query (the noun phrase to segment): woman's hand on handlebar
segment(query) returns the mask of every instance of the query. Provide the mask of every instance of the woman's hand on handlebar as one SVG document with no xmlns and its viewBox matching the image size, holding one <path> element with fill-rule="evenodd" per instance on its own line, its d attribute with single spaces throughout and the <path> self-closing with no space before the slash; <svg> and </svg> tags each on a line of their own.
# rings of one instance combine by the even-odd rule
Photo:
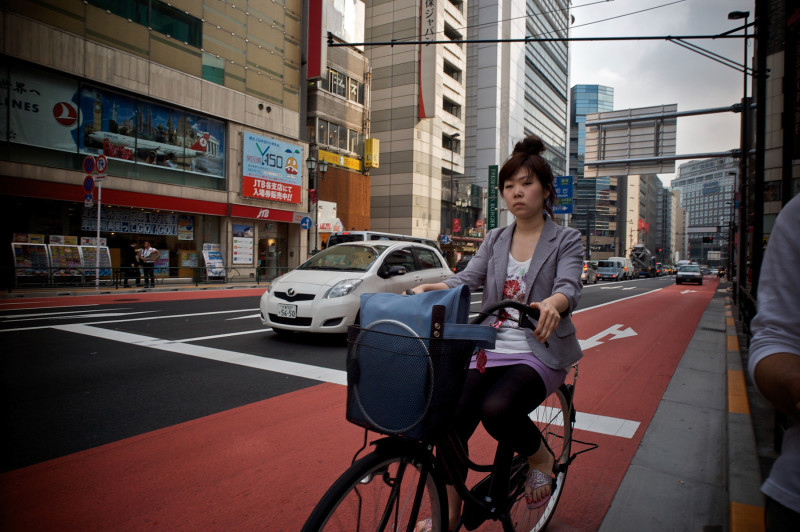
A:
<svg viewBox="0 0 800 532">
<path fill-rule="evenodd" d="M 403 292 L 404 294 L 409 295 L 417 294 L 429 291 L 445 289 L 450 288 L 444 283 L 429 283 L 419 285 L 411 289 L 408 289 Z"/>
<path fill-rule="evenodd" d="M 568 302 L 565 296 L 559 293 L 541 301 L 531 303 L 530 307 L 539 310 L 539 316 L 537 325 L 534 331 L 535 338 L 544 344 L 555 331 L 561 320 L 559 306 L 568 307 Z"/>
</svg>

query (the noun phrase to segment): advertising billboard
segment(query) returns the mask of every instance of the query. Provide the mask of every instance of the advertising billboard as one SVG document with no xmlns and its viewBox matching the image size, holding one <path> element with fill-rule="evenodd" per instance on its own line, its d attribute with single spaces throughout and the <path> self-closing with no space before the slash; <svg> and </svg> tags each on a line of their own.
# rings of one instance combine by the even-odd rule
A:
<svg viewBox="0 0 800 532">
<path fill-rule="evenodd" d="M 303 151 L 301 146 L 249 132 L 245 132 L 243 138 L 243 157 L 242 196 L 294 204 L 302 204 L 302 172 L 300 164 L 302 160 Z"/>
</svg>

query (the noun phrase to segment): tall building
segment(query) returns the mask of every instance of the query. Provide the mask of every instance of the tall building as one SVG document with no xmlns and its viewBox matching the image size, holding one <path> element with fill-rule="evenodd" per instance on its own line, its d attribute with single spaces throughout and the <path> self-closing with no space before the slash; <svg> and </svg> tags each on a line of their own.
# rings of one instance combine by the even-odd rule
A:
<svg viewBox="0 0 800 532">
<path fill-rule="evenodd" d="M 734 210 L 734 193 L 739 169 L 737 160 L 729 158 L 690 161 L 679 166 L 678 176 L 672 181 L 672 187 L 680 192 L 682 204 L 687 216 L 686 238 L 688 250 L 688 259 L 704 264 L 719 266 L 727 265 L 731 250 L 731 236 L 733 229 L 732 217 Z"/>
<path fill-rule="evenodd" d="M 320 207 L 317 215 L 320 244 L 325 241 L 331 232 L 345 230 L 364 230 L 370 228 L 370 171 L 380 163 L 371 150 L 374 143 L 368 139 L 370 122 L 369 109 L 370 83 L 370 65 L 363 46 L 328 46 L 328 32 L 337 44 L 363 43 L 365 38 L 365 5 L 363 0 L 352 0 L 346 3 L 314 0 L 308 2 L 308 34 L 304 60 L 306 82 L 301 102 L 305 108 L 301 118 L 306 126 L 302 137 L 309 142 L 309 152 L 317 167 L 311 174 L 311 188 L 315 189 Z M 319 171 L 323 162 L 328 166 L 324 173 Z"/>
<path fill-rule="evenodd" d="M 607 238 L 597 239 L 592 238 L 601 236 L 605 237 L 612 236 L 619 230 L 616 225 L 619 218 L 618 205 L 610 200 L 612 185 L 616 187 L 617 178 L 601 177 L 585 177 L 584 172 L 585 141 L 586 133 L 585 126 L 587 114 L 612 111 L 614 88 L 598 85 L 576 85 L 571 88 L 570 119 L 570 155 L 569 174 L 573 176 L 575 197 L 573 201 L 573 214 L 570 220 L 570 225 L 580 230 L 584 240 L 585 256 L 593 258 L 613 256 L 619 250 L 614 250 L 614 241 L 606 242 Z M 591 243 L 594 239 L 593 249 L 603 254 L 595 256 L 585 246 L 587 233 Z"/>
<path fill-rule="evenodd" d="M 470 2 L 449 0 L 421 3 L 416 0 L 366 1 L 366 41 L 387 44 L 366 49 L 372 68 L 371 134 L 380 141 L 382 156 L 380 168 L 371 172 L 371 228 L 436 238 L 443 234 L 453 242 L 445 247 L 450 259 L 475 250 L 489 218 L 484 209 L 489 167 L 503 164 L 516 143 L 529 133 L 540 134 L 550 148 L 547 155 L 557 176 L 566 174 L 568 45 L 564 42 L 509 43 L 487 42 L 466 44 L 458 41 L 522 39 L 527 36 L 567 36 L 568 6 L 567 0 L 529 1 L 518 0 Z M 406 40 L 427 40 L 440 42 L 434 45 L 389 45 Z"/>
<path fill-rule="evenodd" d="M 475 113 L 467 118 L 465 168 L 464 180 L 488 187 L 488 167 L 502 164 L 510 154 L 516 142 L 531 133 L 539 135 L 549 148 L 546 154 L 556 176 L 567 174 L 567 144 L 569 45 L 563 41 L 544 42 L 479 42 L 468 45 L 467 78 L 467 109 L 476 109 Z M 469 3 L 468 34 L 470 40 L 485 41 L 520 39 L 526 37 L 568 37 L 569 6 L 566 0 L 492 0 Z"/>
<path fill-rule="evenodd" d="M 273 274 L 296 265 L 307 256 L 307 232 L 300 224 L 309 214 L 306 169 L 307 145 L 300 140 L 302 1 L 283 2 L 198 0 L 189 2 L 84 0 L 54 3 L 4 2 L 2 10 L 4 41 L 0 63 L 4 106 L 0 110 L 0 167 L 4 238 L 15 244 L 13 257 L 4 259 L 4 263 L 52 265 L 69 282 L 80 282 L 74 274 L 94 248 L 83 244 L 94 241 L 97 230 L 110 251 L 105 257 L 116 267 L 121 246 L 148 239 L 161 251 L 160 274 L 165 277 L 193 275 L 195 267 L 213 263 L 222 267 L 234 266 L 242 275 Z M 97 215 L 99 194 L 95 178 L 87 179 L 93 160 L 105 162 L 101 209 Z M 225 271 L 204 269 L 204 276 Z M 17 269 L 23 277 L 31 269 Z"/>
</svg>

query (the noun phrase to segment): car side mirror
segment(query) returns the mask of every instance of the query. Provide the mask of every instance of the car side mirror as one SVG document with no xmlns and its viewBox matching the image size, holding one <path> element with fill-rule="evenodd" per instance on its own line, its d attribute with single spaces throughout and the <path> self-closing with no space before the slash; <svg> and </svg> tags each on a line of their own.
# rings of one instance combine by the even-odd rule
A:
<svg viewBox="0 0 800 532">
<path fill-rule="evenodd" d="M 394 265 L 387 269 L 386 266 L 382 266 L 378 272 L 378 276 L 384 279 L 399 275 L 406 275 L 406 267 L 399 265 Z"/>
</svg>

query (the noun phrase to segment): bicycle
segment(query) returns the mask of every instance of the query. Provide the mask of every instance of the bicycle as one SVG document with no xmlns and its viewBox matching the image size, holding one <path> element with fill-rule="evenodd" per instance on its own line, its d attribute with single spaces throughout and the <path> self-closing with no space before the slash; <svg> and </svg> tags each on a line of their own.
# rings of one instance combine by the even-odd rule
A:
<svg viewBox="0 0 800 532">
<path fill-rule="evenodd" d="M 550 522 L 562 494 L 569 466 L 577 455 L 597 447 L 594 443 L 578 442 L 591 447 L 571 454 L 573 428 L 576 416 L 573 400 L 578 374 L 576 363 L 572 368 L 572 382 L 563 384 L 540 405 L 531 415 L 542 435 L 543 442 L 555 458 L 555 482 L 548 504 L 534 510 L 528 510 L 525 498 L 524 484 L 528 468 L 526 457 L 517 455 L 506 445 L 498 443 L 493 464 L 483 465 L 472 462 L 452 429 L 430 441 L 415 441 L 396 435 L 388 435 L 371 442 L 374 450 L 362 458 L 356 459 L 367 447 L 369 430 L 365 430 L 363 446 L 358 450 L 351 465 L 329 489 L 319 502 L 303 527 L 303 532 L 336 531 L 401 531 L 414 532 L 420 519 L 431 518 L 433 532 L 448 531 L 449 522 L 446 481 L 455 482 L 455 488 L 463 501 L 461 516 L 454 530 L 473 530 L 489 519 L 500 521 L 505 532 L 533 532 L 543 530 Z M 538 311 L 518 302 L 505 299 L 471 321 L 477 323 L 502 308 L 519 309 L 519 325 L 534 329 Z M 472 471 L 489 473 L 470 489 L 466 484 L 456 472 L 465 465 Z"/>
</svg>

